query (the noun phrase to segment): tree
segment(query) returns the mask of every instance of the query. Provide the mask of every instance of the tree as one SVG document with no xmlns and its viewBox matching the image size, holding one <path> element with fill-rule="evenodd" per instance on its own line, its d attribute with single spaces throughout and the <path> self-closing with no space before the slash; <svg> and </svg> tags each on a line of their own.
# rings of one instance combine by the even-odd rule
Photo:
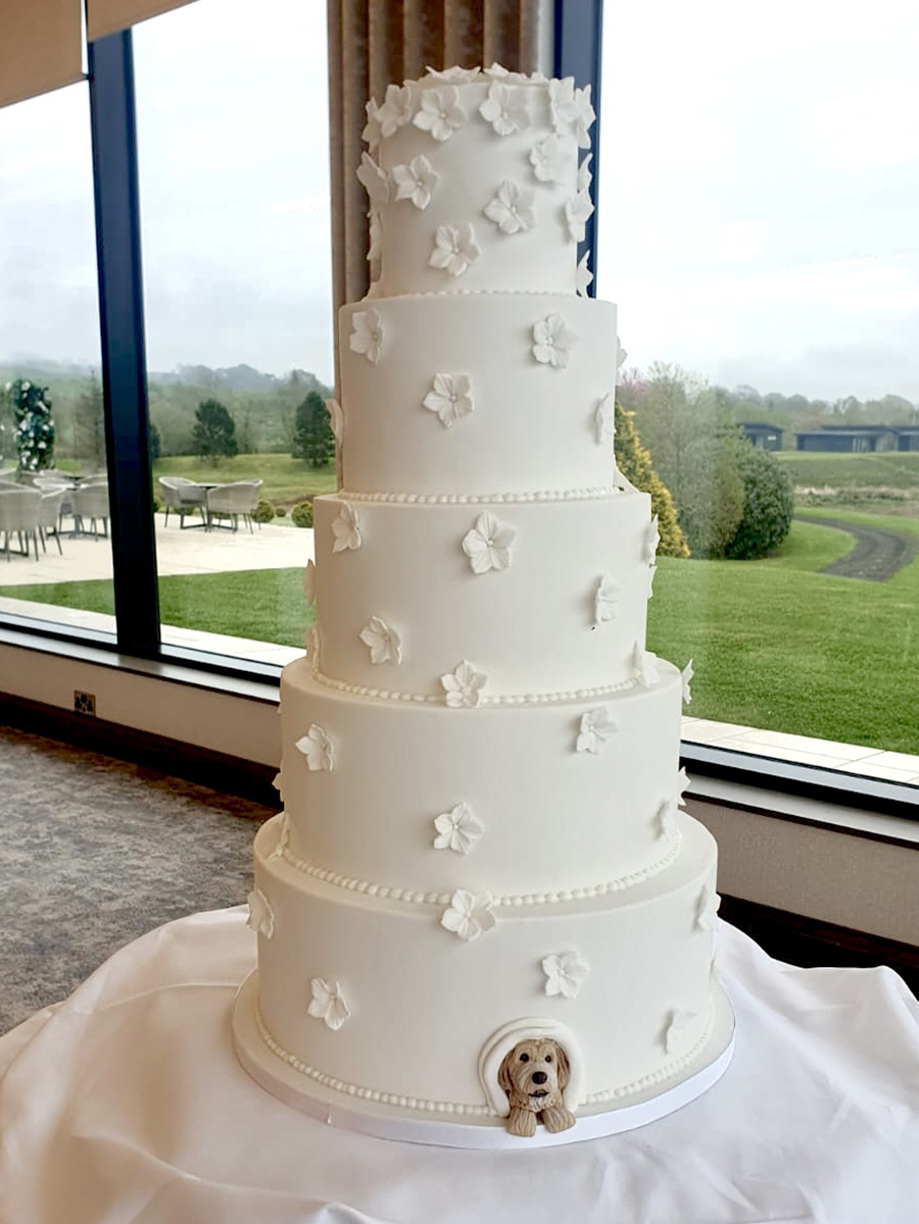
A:
<svg viewBox="0 0 919 1224">
<path fill-rule="evenodd" d="M 77 399 L 74 410 L 73 427 L 73 452 L 75 456 L 86 461 L 92 470 L 104 469 L 106 452 L 104 420 L 103 393 L 101 383 L 93 373 L 86 388 Z"/>
<path fill-rule="evenodd" d="M 234 420 L 224 405 L 215 399 L 207 399 L 198 404 L 195 415 L 196 419 L 193 434 L 193 443 L 194 453 L 207 461 L 213 466 L 217 466 L 224 457 L 231 458 L 238 454 L 238 445 L 236 437 Z"/>
<path fill-rule="evenodd" d="M 626 411 L 617 401 L 615 409 L 615 453 L 617 465 L 623 476 L 635 487 L 651 494 L 652 512 L 657 516 L 660 539 L 658 550 L 659 555 L 686 557 L 690 554 L 686 540 L 678 522 L 676 510 L 670 493 L 654 471 L 650 454 L 640 441 L 634 421 L 634 413 Z"/>
<path fill-rule="evenodd" d="M 54 462 L 54 449 L 55 429 L 51 411 L 52 404 L 47 395 L 48 389 L 39 387 L 27 380 L 18 379 L 7 385 L 6 392 L 12 403 L 15 423 L 15 440 L 20 470 L 33 472 L 52 467 Z"/>
<path fill-rule="evenodd" d="M 740 444 L 738 466 L 744 489 L 743 514 L 733 538 L 727 542 L 722 555 L 729 559 L 740 560 L 755 560 L 775 550 L 784 540 L 789 532 L 794 510 L 794 491 L 792 479 L 786 467 L 767 452 L 743 440 Z"/>
<path fill-rule="evenodd" d="M 300 404 L 296 411 L 295 431 L 291 453 L 293 457 L 305 459 L 313 468 L 325 467 L 335 459 L 335 438 L 330 426 L 328 412 L 323 398 L 317 390 L 311 390 Z"/>
</svg>

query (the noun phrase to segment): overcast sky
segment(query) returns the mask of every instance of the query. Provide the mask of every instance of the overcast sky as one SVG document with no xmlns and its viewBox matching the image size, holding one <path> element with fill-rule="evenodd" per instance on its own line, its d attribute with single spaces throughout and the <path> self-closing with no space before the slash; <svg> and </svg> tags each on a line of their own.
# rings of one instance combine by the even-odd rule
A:
<svg viewBox="0 0 919 1224">
<path fill-rule="evenodd" d="M 620 304 L 620 333 L 632 367 L 673 361 L 714 382 L 828 398 L 896 393 L 919 402 L 919 8 L 915 0 L 775 0 L 756 6 L 733 0 L 606 0 L 598 292 Z M 258 34 L 251 29 L 252 0 L 202 0 L 135 29 L 148 361 L 154 371 L 197 362 L 220 367 L 244 362 L 279 374 L 296 365 L 331 380 L 331 338 L 325 18 L 324 0 L 260 0 Z M 98 363 L 98 342 L 87 90 L 77 86 L 0 111 L 0 360 L 27 353 Z"/>
</svg>

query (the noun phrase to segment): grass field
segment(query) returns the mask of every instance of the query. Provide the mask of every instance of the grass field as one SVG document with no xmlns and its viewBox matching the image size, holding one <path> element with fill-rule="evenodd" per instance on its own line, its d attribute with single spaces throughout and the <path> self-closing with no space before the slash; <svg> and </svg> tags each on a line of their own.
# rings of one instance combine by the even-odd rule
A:
<svg viewBox="0 0 919 1224">
<path fill-rule="evenodd" d="M 154 461 L 154 496 L 157 495 L 156 477 L 175 475 L 198 481 L 228 483 L 244 480 L 263 480 L 261 496 L 275 504 L 293 505 L 308 496 L 336 492 L 336 471 L 334 463 L 322 469 L 309 468 L 304 461 L 284 454 L 246 454 L 223 460 L 215 467 L 193 456 L 173 456 Z"/>
</svg>

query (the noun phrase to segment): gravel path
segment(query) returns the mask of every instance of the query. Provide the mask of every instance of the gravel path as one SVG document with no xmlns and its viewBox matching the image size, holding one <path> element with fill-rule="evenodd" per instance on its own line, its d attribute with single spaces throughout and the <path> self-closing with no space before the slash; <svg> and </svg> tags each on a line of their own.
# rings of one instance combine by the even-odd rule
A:
<svg viewBox="0 0 919 1224">
<path fill-rule="evenodd" d="M 855 544 L 851 551 L 839 560 L 824 568 L 821 572 L 834 575 L 879 582 L 885 582 L 911 562 L 917 551 L 917 537 L 911 534 L 896 532 L 886 528 L 871 527 L 833 519 L 796 515 L 800 521 L 828 527 L 846 532 L 854 537 Z"/>
</svg>

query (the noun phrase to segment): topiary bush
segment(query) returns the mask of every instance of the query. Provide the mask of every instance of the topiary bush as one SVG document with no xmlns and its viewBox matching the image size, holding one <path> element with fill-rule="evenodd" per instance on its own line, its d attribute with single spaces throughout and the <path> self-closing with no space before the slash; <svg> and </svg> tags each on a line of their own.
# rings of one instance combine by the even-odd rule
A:
<svg viewBox="0 0 919 1224">
<path fill-rule="evenodd" d="M 787 468 L 766 451 L 746 443 L 739 449 L 738 466 L 744 489 L 744 504 L 742 517 L 736 532 L 725 548 L 723 555 L 728 559 L 751 560 L 760 558 L 776 549 L 785 539 L 789 532 L 794 510 L 794 492 L 792 480 Z"/>
<path fill-rule="evenodd" d="M 300 528 L 311 528 L 313 525 L 313 510 L 311 501 L 304 501 L 294 506 L 291 510 L 290 515 L 294 525 Z"/>
<path fill-rule="evenodd" d="M 276 517 L 286 517 L 287 513 L 287 507 L 282 503 L 281 503 L 274 507 Z"/>
<path fill-rule="evenodd" d="M 252 515 L 253 520 L 258 523 L 270 523 L 275 518 L 275 511 L 271 502 L 266 499 L 260 499 L 257 504 L 256 508 Z"/>
</svg>

